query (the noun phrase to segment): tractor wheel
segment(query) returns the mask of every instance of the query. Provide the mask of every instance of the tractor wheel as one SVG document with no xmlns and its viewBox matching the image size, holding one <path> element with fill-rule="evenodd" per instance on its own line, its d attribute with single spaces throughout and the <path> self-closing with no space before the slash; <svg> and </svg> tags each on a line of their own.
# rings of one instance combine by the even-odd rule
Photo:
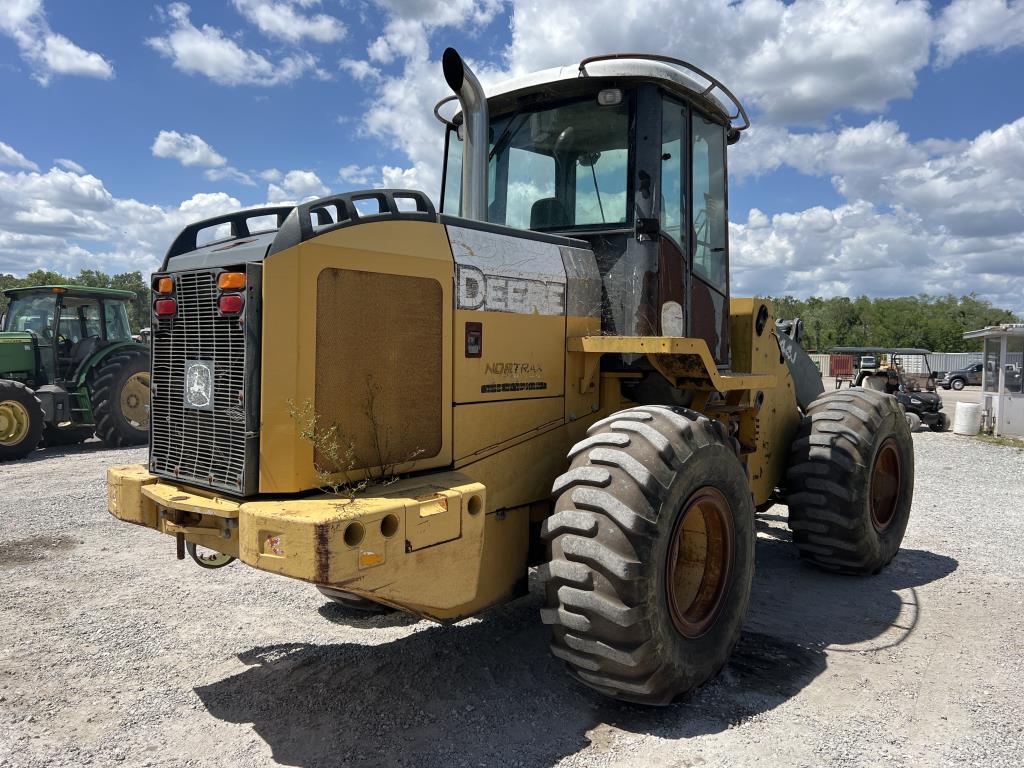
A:
<svg viewBox="0 0 1024 768">
<path fill-rule="evenodd" d="M 722 424 L 682 407 L 642 406 L 622 411 L 595 424 L 570 452 L 571 468 L 554 482 L 555 508 L 541 530 L 550 547 L 549 561 L 539 569 L 547 597 L 541 620 L 552 627 L 551 653 L 566 662 L 572 676 L 605 695 L 642 704 L 663 705 L 706 682 L 724 666 L 739 637 L 750 594 L 754 565 L 754 510 L 745 472 Z"/>
<path fill-rule="evenodd" d="M 916 432 L 920 427 L 922 422 L 920 416 L 913 412 L 905 412 L 905 419 L 911 433 Z"/>
<path fill-rule="evenodd" d="M 112 447 L 142 444 L 148 440 L 149 426 L 150 386 L 150 360 L 148 352 L 132 350 L 121 353 L 116 353 L 102 363 L 96 372 L 90 388 L 93 412 L 96 423 L 96 434 L 103 442 Z"/>
<path fill-rule="evenodd" d="M 8 380 L 0 380 L 0 460 L 23 458 L 36 449 L 41 440 L 44 428 L 44 415 L 41 403 L 32 391 L 19 382 Z"/>
<path fill-rule="evenodd" d="M 949 430 L 949 417 L 944 413 L 939 413 L 938 416 L 939 417 L 935 424 L 930 425 L 929 429 L 934 432 L 943 432 Z"/>
<path fill-rule="evenodd" d="M 357 595 L 330 587 L 316 586 L 321 594 L 338 604 L 358 612 L 366 614 L 380 614 L 394 612 L 394 608 Z"/>
<path fill-rule="evenodd" d="M 963 390 L 965 386 L 965 382 L 962 378 L 957 378 L 952 380 L 951 385 L 954 390 L 959 391 Z"/>
<path fill-rule="evenodd" d="M 913 493 L 914 473 L 913 444 L 907 422 L 894 397 L 866 389 L 853 389 L 842 392 L 825 393 L 812 403 L 791 448 L 788 475 L 789 528 L 801 556 L 825 569 L 855 574 L 874 574 L 890 562 L 898 551 L 908 523 Z"/>
<path fill-rule="evenodd" d="M 44 444 L 49 447 L 64 446 L 78 444 L 92 437 L 95 431 L 94 427 L 68 427 L 60 428 L 53 425 L 47 425 L 44 434 Z"/>
</svg>

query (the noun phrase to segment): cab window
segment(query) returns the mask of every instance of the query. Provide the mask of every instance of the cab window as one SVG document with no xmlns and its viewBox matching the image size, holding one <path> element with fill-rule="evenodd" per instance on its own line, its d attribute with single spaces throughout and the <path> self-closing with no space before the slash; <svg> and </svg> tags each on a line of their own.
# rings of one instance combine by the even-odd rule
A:
<svg viewBox="0 0 1024 768">
<path fill-rule="evenodd" d="M 124 302 L 104 302 L 104 312 L 106 324 L 106 340 L 111 341 L 125 340 L 131 337 L 130 327 L 127 314 L 127 308 Z"/>
<path fill-rule="evenodd" d="M 694 240 L 693 265 L 694 273 L 723 293 L 728 291 L 725 186 L 725 138 L 723 126 L 705 118 L 694 110 L 692 121 L 692 173 L 693 203 L 692 228 Z"/>
<path fill-rule="evenodd" d="M 629 97 L 624 93 L 616 103 L 599 104 L 595 95 L 539 110 L 524 110 L 494 117 L 490 126 L 488 177 L 488 221 L 513 227 L 555 231 L 577 227 L 622 226 L 628 222 L 630 214 L 627 198 L 629 155 Z M 463 144 L 455 131 L 449 131 L 444 186 L 443 212 L 461 214 L 460 201 Z"/>
</svg>

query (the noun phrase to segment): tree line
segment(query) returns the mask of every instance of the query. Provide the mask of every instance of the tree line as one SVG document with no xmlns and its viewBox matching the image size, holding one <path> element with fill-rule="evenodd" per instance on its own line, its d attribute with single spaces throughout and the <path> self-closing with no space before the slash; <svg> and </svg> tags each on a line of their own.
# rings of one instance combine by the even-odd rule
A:
<svg viewBox="0 0 1024 768">
<path fill-rule="evenodd" d="M 799 299 L 789 296 L 770 298 L 774 305 L 776 317 L 788 319 L 798 317 L 804 321 L 804 345 L 808 350 L 824 352 L 838 346 L 918 347 L 937 352 L 976 351 L 982 349 L 980 340 L 963 340 L 962 333 L 996 324 L 1022 322 L 1012 312 L 996 307 L 972 293 L 961 297 L 922 295 L 892 298 L 844 297 Z"/>
<path fill-rule="evenodd" d="M 870 346 L 921 347 L 937 352 L 973 351 L 982 349 L 979 341 L 966 341 L 961 337 L 964 332 L 1002 323 L 1022 322 L 1012 312 L 996 307 L 972 293 L 961 297 L 920 295 L 894 298 L 843 297 L 798 299 L 792 296 L 769 297 L 779 318 L 802 318 L 805 326 L 804 346 L 812 351 L 826 351 L 836 346 Z M 0 273 L 0 292 L 8 288 L 54 284 L 78 285 L 121 289 L 134 292 L 135 298 L 129 305 L 129 316 L 133 333 L 150 324 L 150 290 L 139 271 L 111 275 L 97 270 L 83 269 L 74 277 L 47 270 L 37 270 L 23 277 Z M 6 310 L 7 299 L 0 293 L 0 313 Z"/>
<path fill-rule="evenodd" d="M 5 313 L 8 302 L 7 298 L 2 292 L 11 288 L 27 287 L 45 285 L 78 285 L 90 287 L 111 288 L 132 291 L 136 297 L 128 303 L 128 313 L 132 332 L 137 333 L 140 328 L 150 326 L 150 290 L 139 271 L 109 275 L 98 270 L 82 269 L 76 277 L 63 275 L 57 272 L 39 269 L 20 278 L 10 274 L 0 274 L 0 314 Z"/>
</svg>

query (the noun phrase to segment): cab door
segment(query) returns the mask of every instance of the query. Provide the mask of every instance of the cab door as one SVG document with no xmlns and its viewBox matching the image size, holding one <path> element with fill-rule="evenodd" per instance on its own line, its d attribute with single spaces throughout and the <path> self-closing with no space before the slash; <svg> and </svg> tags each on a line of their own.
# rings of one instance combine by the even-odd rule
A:
<svg viewBox="0 0 1024 768">
<path fill-rule="evenodd" d="M 690 335 L 706 340 L 713 357 L 719 366 L 728 366 L 730 361 L 729 330 L 729 273 L 725 127 L 701 114 L 697 109 L 691 109 L 691 144 L 690 161 L 691 175 L 690 214 L 692 287 Z"/>
</svg>

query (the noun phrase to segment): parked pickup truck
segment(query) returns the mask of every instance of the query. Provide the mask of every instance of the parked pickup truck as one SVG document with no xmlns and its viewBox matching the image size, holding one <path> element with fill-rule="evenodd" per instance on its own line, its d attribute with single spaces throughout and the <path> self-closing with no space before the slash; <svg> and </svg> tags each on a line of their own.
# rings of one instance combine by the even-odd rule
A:
<svg viewBox="0 0 1024 768">
<path fill-rule="evenodd" d="M 952 389 L 960 391 L 967 385 L 981 385 L 982 381 L 982 372 L 984 367 L 982 363 L 977 363 L 957 370 L 946 372 L 944 376 L 939 380 L 939 386 L 947 390 Z"/>
</svg>

